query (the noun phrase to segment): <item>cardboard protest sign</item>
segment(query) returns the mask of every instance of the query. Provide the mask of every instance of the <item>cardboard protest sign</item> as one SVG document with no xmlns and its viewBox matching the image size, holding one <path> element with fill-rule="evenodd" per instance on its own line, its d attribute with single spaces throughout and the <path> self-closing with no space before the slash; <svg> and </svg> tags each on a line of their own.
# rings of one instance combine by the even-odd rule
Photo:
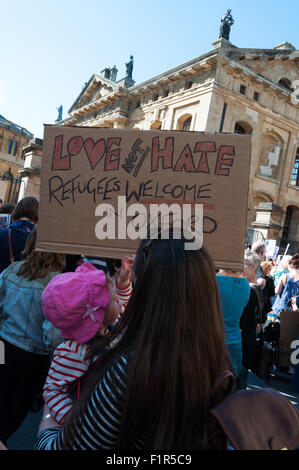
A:
<svg viewBox="0 0 299 470">
<path fill-rule="evenodd" d="M 149 210 L 154 206 L 165 204 L 169 207 L 174 203 L 184 211 L 186 207 L 196 207 L 201 203 L 202 211 L 203 243 L 211 254 L 216 266 L 243 270 L 243 260 L 247 213 L 251 137 L 246 135 L 172 131 L 148 131 L 87 127 L 54 126 L 46 125 L 44 135 L 37 248 L 41 250 L 102 257 L 120 258 L 126 254 L 135 253 L 141 237 L 134 239 L 134 231 L 129 223 L 136 215 L 132 209 L 137 204 Z M 103 237 L 105 222 L 109 229 L 109 237 Z M 106 217 L 110 209 L 109 222 Z"/>
<path fill-rule="evenodd" d="M 267 239 L 269 240 L 265 240 L 266 250 L 266 257 L 272 257 L 270 258 L 277 256 L 278 250 L 279 252 L 279 247 L 276 246 L 276 240 L 274 239 Z"/>
</svg>

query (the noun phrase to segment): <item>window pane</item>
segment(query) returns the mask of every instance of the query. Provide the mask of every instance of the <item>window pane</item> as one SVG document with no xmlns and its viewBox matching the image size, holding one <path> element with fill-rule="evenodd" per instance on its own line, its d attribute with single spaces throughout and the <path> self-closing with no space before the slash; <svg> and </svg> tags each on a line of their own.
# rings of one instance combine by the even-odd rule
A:
<svg viewBox="0 0 299 470">
<path fill-rule="evenodd" d="M 234 133 L 239 134 L 244 134 L 246 133 L 244 128 L 242 126 L 237 123 L 236 123 L 234 131 Z"/>
<path fill-rule="evenodd" d="M 190 131 L 191 125 L 191 120 L 192 118 L 190 117 L 186 119 L 183 124 L 183 131 Z"/>
<path fill-rule="evenodd" d="M 8 150 L 7 150 L 9 154 L 11 153 L 12 145 L 12 139 L 9 139 L 8 144 Z"/>
<path fill-rule="evenodd" d="M 12 154 L 15 156 L 17 152 L 17 143 L 15 140 L 13 143 L 13 149 Z"/>
<path fill-rule="evenodd" d="M 293 185 L 299 186 L 299 147 L 297 150 L 296 157 L 292 173 L 291 182 L 292 186 Z"/>
<path fill-rule="evenodd" d="M 246 95 L 246 91 L 247 87 L 246 86 L 241 84 L 240 87 L 240 93 L 244 95 Z"/>
</svg>

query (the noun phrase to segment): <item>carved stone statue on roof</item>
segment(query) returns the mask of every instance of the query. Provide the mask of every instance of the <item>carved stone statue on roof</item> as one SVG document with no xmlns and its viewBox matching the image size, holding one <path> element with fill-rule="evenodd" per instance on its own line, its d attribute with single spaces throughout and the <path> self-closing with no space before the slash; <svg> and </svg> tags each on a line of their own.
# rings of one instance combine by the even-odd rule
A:
<svg viewBox="0 0 299 470">
<path fill-rule="evenodd" d="M 110 80 L 115 82 L 116 80 L 118 70 L 115 65 L 114 66 L 111 70 L 111 76 Z"/>
<path fill-rule="evenodd" d="M 130 59 L 131 60 L 127 63 L 126 64 L 126 77 L 130 78 L 132 79 L 133 63 L 133 57 L 131 54 Z"/>
<path fill-rule="evenodd" d="M 231 14 L 231 9 L 228 9 L 225 15 L 222 17 L 221 21 L 219 38 L 222 38 L 227 40 L 228 41 L 229 41 L 230 29 L 234 22 L 233 18 Z"/>
<path fill-rule="evenodd" d="M 55 122 L 58 122 L 62 120 L 63 106 L 61 105 L 57 108 L 56 108 L 58 112 L 58 116 Z"/>
</svg>

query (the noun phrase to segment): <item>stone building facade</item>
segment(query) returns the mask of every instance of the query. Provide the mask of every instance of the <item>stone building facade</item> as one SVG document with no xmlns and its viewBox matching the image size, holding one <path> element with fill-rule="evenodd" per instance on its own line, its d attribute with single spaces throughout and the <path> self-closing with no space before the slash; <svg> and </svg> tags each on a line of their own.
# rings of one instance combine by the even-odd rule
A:
<svg viewBox="0 0 299 470">
<path fill-rule="evenodd" d="M 4 117 L 0 115 L 0 197 L 3 202 L 11 202 L 15 203 L 18 201 L 21 182 L 20 170 L 23 169 L 25 160 L 24 147 L 34 136 L 26 129 L 8 120 Z"/>
<path fill-rule="evenodd" d="M 101 74 L 94 74 L 86 84 L 70 109 L 68 117 L 60 125 L 110 127 L 146 130 L 151 129 L 240 133 L 251 134 L 252 140 L 248 213 L 248 226 L 257 229 L 266 238 L 279 240 L 282 251 L 289 244 L 289 252 L 299 251 L 299 52 L 290 43 L 283 43 L 270 49 L 250 49 L 238 48 L 225 39 L 221 38 L 214 42 L 210 51 L 200 56 L 139 84 L 135 84 L 131 75 L 117 82 L 115 69 L 106 68 Z"/>
</svg>

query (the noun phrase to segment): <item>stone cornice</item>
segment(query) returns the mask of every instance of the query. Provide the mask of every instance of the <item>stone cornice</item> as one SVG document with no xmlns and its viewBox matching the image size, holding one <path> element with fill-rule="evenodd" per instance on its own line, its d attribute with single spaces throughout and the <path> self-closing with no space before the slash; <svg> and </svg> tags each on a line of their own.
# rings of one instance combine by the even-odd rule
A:
<svg viewBox="0 0 299 470">
<path fill-rule="evenodd" d="M 93 74 L 89 80 L 85 85 L 80 93 L 72 105 L 68 112 L 70 114 L 71 114 L 76 106 L 76 105 L 87 91 L 90 88 L 95 88 L 100 83 L 102 83 L 107 86 L 113 89 L 113 91 L 109 94 L 113 94 L 116 91 L 122 90 L 123 88 L 112 81 L 104 77 L 97 74 Z M 84 108 L 86 105 L 82 107 Z"/>
<path fill-rule="evenodd" d="M 281 96 L 281 94 L 287 97 L 291 97 L 292 93 L 269 79 L 258 73 L 249 67 L 245 65 L 240 63 L 235 60 L 228 57 L 224 54 L 220 53 L 219 56 L 226 64 L 223 66 L 230 68 L 233 73 L 240 76 L 244 76 L 248 78 L 252 78 L 258 82 L 269 87 L 274 91 L 278 92 Z"/>
<path fill-rule="evenodd" d="M 202 70 L 207 70 L 220 62 L 234 74 L 257 82 L 272 89 L 273 92 L 285 97 L 286 101 L 290 101 L 291 92 L 258 73 L 253 69 L 239 62 L 245 59 L 257 59 L 261 57 L 271 60 L 275 58 L 284 60 L 288 59 L 292 60 L 297 59 L 299 52 L 295 50 L 273 49 L 241 49 L 232 45 L 228 47 L 219 47 L 200 56 L 190 60 L 148 80 L 128 88 L 121 87 L 117 83 L 96 74 L 93 74 L 69 110 L 70 117 L 60 122 L 61 125 L 73 123 L 82 116 L 96 111 L 106 106 L 119 100 L 120 96 L 128 99 L 131 95 L 135 100 L 147 94 L 168 86 L 177 81 L 190 78 L 192 81 L 192 76 Z M 76 105 L 87 91 L 90 90 L 90 95 L 100 82 L 112 88 L 111 93 L 83 105 L 75 109 Z M 298 105 L 293 105 L 296 109 Z"/>
<path fill-rule="evenodd" d="M 217 82 L 213 82 L 213 92 L 223 95 L 225 94 L 226 100 L 231 101 L 238 101 L 239 103 L 246 104 L 248 107 L 253 109 L 256 108 L 259 113 L 264 113 L 265 117 L 270 119 L 275 120 L 275 124 L 272 122 L 267 122 L 285 131 L 292 129 L 296 132 L 298 132 L 298 127 L 299 123 L 295 120 L 282 114 L 275 111 L 263 104 L 259 102 L 254 101 L 247 97 L 232 89 L 228 89 L 226 86 L 221 83 Z M 227 91 L 229 90 L 230 94 L 228 96 Z M 279 115 L 279 121 L 276 119 Z"/>
<path fill-rule="evenodd" d="M 210 52 L 191 60 L 168 71 L 139 84 L 128 88 L 121 87 L 116 83 L 95 74 L 93 74 L 69 110 L 70 115 L 75 118 L 88 112 L 104 107 L 111 102 L 115 101 L 121 96 L 125 96 L 132 95 L 136 96 L 166 85 L 183 78 L 191 77 L 200 69 L 209 69 L 214 61 L 215 62 L 216 55 L 214 51 L 210 51 Z M 113 87 L 114 89 L 111 93 L 94 101 L 88 103 L 76 109 L 75 110 L 76 105 L 89 88 L 101 82 Z M 69 118 L 59 122 L 61 125 L 69 123 Z"/>
<path fill-rule="evenodd" d="M 22 168 L 17 171 L 19 172 L 22 177 L 26 177 L 31 175 L 34 174 L 39 175 L 41 171 L 40 170 L 39 168 L 25 167 L 27 168 Z"/>
<path fill-rule="evenodd" d="M 270 221 L 271 222 L 259 222 L 255 221 L 250 224 L 254 227 L 259 228 L 263 228 L 261 227 L 267 228 L 271 228 L 279 230 L 281 230 L 283 229 L 283 225 L 278 224 Z"/>
<path fill-rule="evenodd" d="M 252 60 L 295 60 L 299 58 L 299 50 L 296 50 L 294 46 L 289 43 L 283 43 L 271 49 L 253 48 L 226 47 L 225 52 L 223 47 L 222 49 L 227 56 L 241 60 L 247 59 Z"/>
<path fill-rule="evenodd" d="M 191 77 L 201 69 L 209 69 L 216 61 L 218 51 L 210 51 L 210 52 L 182 64 L 148 80 L 132 87 L 129 90 L 130 94 L 134 94 L 138 91 L 140 92 L 144 92 L 149 89 L 156 89 L 169 85 L 173 82 L 184 78 Z"/>
<path fill-rule="evenodd" d="M 0 119 L 0 128 L 2 128 L 8 130 L 17 135 L 29 140 L 33 138 L 33 134 L 31 133 L 26 129 L 4 118 L 5 119 Z"/>
</svg>

